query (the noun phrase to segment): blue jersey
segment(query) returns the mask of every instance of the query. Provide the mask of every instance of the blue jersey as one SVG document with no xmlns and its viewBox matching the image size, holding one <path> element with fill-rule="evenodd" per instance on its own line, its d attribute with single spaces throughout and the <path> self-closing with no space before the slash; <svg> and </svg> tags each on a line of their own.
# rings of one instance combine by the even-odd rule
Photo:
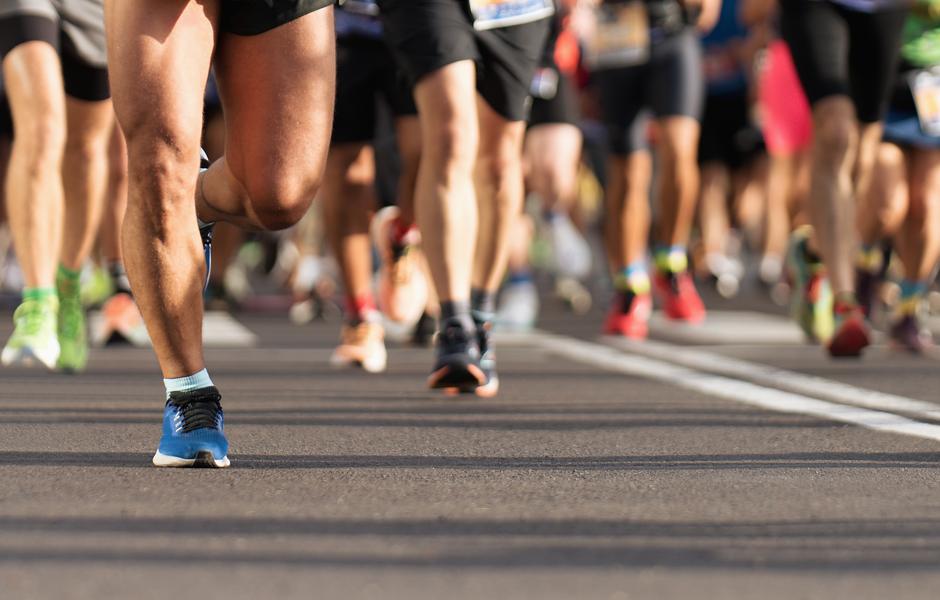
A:
<svg viewBox="0 0 940 600">
<path fill-rule="evenodd" d="M 747 75 L 738 58 L 736 47 L 748 37 L 748 30 L 739 20 L 739 0 L 724 0 L 722 3 L 720 17 L 715 27 L 702 40 L 704 52 L 703 62 L 708 94 L 719 95 L 744 92 L 747 88 Z"/>
</svg>

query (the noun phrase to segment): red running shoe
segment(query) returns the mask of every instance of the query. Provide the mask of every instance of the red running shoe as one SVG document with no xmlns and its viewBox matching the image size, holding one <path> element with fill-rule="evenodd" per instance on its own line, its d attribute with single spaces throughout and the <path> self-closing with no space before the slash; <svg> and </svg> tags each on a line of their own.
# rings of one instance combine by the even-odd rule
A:
<svg viewBox="0 0 940 600">
<path fill-rule="evenodd" d="M 631 291 L 617 291 L 610 308 L 604 327 L 604 333 L 608 335 L 616 335 L 638 340 L 642 340 L 648 338 L 648 323 L 652 310 L 652 299 L 650 293 L 635 294 Z"/>
<path fill-rule="evenodd" d="M 833 357 L 860 357 L 863 351 L 870 343 L 870 335 L 868 326 L 861 308 L 857 304 L 841 303 L 837 302 L 835 308 L 835 315 L 836 325 L 835 332 L 828 345 L 829 354 Z"/>
<path fill-rule="evenodd" d="M 654 290 L 662 303 L 664 312 L 669 319 L 683 321 L 690 323 L 700 323 L 705 319 L 706 311 L 689 272 L 684 271 L 680 273 L 658 272 L 653 277 Z"/>
</svg>

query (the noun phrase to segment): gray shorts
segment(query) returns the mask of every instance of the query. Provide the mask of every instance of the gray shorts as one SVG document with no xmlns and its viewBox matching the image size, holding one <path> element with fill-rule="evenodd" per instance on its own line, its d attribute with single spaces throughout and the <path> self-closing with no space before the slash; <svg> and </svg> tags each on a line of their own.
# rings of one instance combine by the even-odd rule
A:
<svg viewBox="0 0 940 600">
<path fill-rule="evenodd" d="M 56 23 L 60 30 L 63 45 L 70 46 L 66 49 L 88 66 L 102 68 L 107 66 L 104 24 L 103 0 L 1 0 L 0 5 L 0 20 L 20 16 L 43 17 Z M 4 54 L 10 49 L 5 49 Z"/>
</svg>

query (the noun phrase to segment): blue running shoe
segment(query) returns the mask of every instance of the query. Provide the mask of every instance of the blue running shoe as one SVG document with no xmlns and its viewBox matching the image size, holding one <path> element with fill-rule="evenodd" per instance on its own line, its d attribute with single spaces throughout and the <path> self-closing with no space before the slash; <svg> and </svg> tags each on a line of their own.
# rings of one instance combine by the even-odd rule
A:
<svg viewBox="0 0 940 600">
<path fill-rule="evenodd" d="M 189 392 L 171 392 L 166 403 L 163 422 L 163 432 L 158 449 L 153 458 L 153 464 L 160 467 L 210 467 L 223 468 L 231 465 L 227 456 L 228 442 L 224 434 L 223 413 L 221 406 L 221 396 L 216 387 L 207 387 Z"/>
<path fill-rule="evenodd" d="M 206 276 L 204 285 L 204 289 L 208 288 L 212 262 L 212 239 L 215 222 L 202 222 L 197 220 L 199 227 L 199 231 L 203 246 L 206 268 Z M 200 172 L 206 171 L 211 164 L 204 150 L 200 148 Z"/>
</svg>

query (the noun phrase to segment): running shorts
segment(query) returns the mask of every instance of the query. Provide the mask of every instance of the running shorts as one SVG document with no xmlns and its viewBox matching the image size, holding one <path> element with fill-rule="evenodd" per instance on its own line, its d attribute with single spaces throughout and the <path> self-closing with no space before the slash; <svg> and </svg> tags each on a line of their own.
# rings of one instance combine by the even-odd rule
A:
<svg viewBox="0 0 940 600">
<path fill-rule="evenodd" d="M 876 12 L 862 12 L 826 1 L 812 0 L 782 0 L 780 25 L 783 36 L 789 45 L 798 74 L 811 106 L 830 96 L 846 96 L 853 100 L 859 122 L 870 123 L 882 120 L 887 107 L 897 67 L 904 25 L 909 9 L 893 7 Z"/>
<path fill-rule="evenodd" d="M 0 89 L 0 138 L 11 138 L 13 134 L 13 126 L 12 117 L 8 103 L 5 95 Z"/>
<path fill-rule="evenodd" d="M 337 94 L 334 117 L 332 144 L 355 143 L 367 143 L 372 141 L 376 134 L 376 102 L 381 98 L 389 107 L 393 117 L 417 115 L 410 86 L 395 64 L 395 60 L 388 47 L 382 40 L 359 37 L 343 37 L 337 41 Z"/>
<path fill-rule="evenodd" d="M 220 28 L 223 32 L 246 36 L 257 35 L 273 29 L 322 8 L 333 4 L 333 0 L 221 0 Z"/>
<path fill-rule="evenodd" d="M 910 86 L 908 76 L 917 70 L 911 65 L 903 65 L 898 77 L 884 123 L 883 139 L 903 147 L 924 150 L 940 149 L 940 136 L 932 135 L 924 130 L 918 117 L 917 108 Z"/>
<path fill-rule="evenodd" d="M 534 80 L 532 92 L 532 102 L 528 120 L 528 128 L 549 124 L 567 124 L 579 126 L 580 122 L 580 114 L 577 95 L 574 85 L 570 78 L 553 67 L 543 67 L 538 69 Z M 550 79 L 551 83 L 540 83 Z"/>
<path fill-rule="evenodd" d="M 763 136 L 769 155 L 779 157 L 789 157 L 808 149 L 812 142 L 813 128 L 811 110 L 793 63 L 789 49 L 783 40 L 774 40 L 768 47 L 764 69 L 761 73 L 758 86 L 759 103 L 761 108 Z"/>
<path fill-rule="evenodd" d="M 746 166 L 761 153 L 763 146 L 761 134 L 758 128 L 751 122 L 749 97 L 746 90 L 739 93 L 733 93 L 707 96 L 703 116 L 698 155 L 699 163 L 703 165 L 709 163 L 720 163 L 733 170 Z"/>
<path fill-rule="evenodd" d="M 648 148 L 649 118 L 684 116 L 700 120 L 704 98 L 704 78 L 701 66 L 702 52 L 697 33 L 692 27 L 686 29 L 651 46 L 649 60 L 643 64 L 599 70 L 594 75 L 599 85 L 602 114 L 608 133 L 610 152 L 616 155 L 626 155 Z"/>
<path fill-rule="evenodd" d="M 413 86 L 425 76 L 447 65 L 464 60 L 475 61 L 477 69 L 477 91 L 494 111 L 510 121 L 521 121 L 525 119 L 529 102 L 530 87 L 549 32 L 550 19 L 546 18 L 510 26 L 482 29 L 475 27 L 468 0 L 378 0 L 387 40 L 393 47 Z"/>
<path fill-rule="evenodd" d="M 73 98 L 88 101 L 106 100 L 110 95 L 107 76 L 107 63 L 103 8 L 103 0 L 3 0 L 0 4 L 0 59 L 4 58 L 14 48 L 26 42 L 37 41 L 45 42 L 55 47 L 60 56 L 66 93 Z"/>
</svg>

